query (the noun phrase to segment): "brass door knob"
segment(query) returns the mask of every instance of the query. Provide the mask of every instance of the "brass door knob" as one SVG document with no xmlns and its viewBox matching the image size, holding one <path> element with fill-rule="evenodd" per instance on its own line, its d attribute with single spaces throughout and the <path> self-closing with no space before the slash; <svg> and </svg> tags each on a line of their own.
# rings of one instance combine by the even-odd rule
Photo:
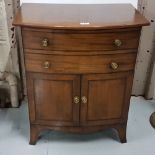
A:
<svg viewBox="0 0 155 155">
<path fill-rule="evenodd" d="M 42 45 L 43 47 L 47 47 L 49 42 L 48 39 L 47 40 L 46 38 L 42 40 Z"/>
<path fill-rule="evenodd" d="M 116 40 L 114 42 L 115 46 L 120 47 L 122 45 L 122 41 L 118 39 L 114 39 Z"/>
<path fill-rule="evenodd" d="M 74 103 L 77 104 L 81 101 L 80 100 L 78 96 L 75 96 L 74 99 Z"/>
<path fill-rule="evenodd" d="M 43 66 L 45 69 L 49 69 L 50 65 L 50 62 L 49 61 L 45 61 L 43 64 Z"/>
<path fill-rule="evenodd" d="M 116 62 L 112 62 L 111 64 L 111 68 L 114 70 L 117 70 L 119 66 Z"/>
<path fill-rule="evenodd" d="M 82 102 L 82 103 L 86 104 L 87 102 L 87 98 L 88 97 L 84 96 L 81 98 Z"/>
</svg>

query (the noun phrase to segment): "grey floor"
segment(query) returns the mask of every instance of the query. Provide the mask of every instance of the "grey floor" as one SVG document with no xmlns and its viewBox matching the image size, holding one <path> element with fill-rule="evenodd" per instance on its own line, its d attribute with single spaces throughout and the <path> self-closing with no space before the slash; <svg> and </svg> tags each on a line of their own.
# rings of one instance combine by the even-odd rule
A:
<svg viewBox="0 0 155 155">
<path fill-rule="evenodd" d="M 28 115 L 27 104 L 23 104 L 20 109 L 0 109 L 0 155 L 89 155 L 114 155 L 112 154 L 119 155 L 155 155 L 155 129 L 152 128 L 149 122 L 149 118 L 151 113 L 155 111 L 155 103 L 152 101 L 147 101 L 140 97 L 132 97 L 127 131 L 127 135 L 128 143 L 124 144 L 119 143 L 116 135 L 114 130 L 108 130 L 99 133 L 86 135 L 78 135 L 68 134 L 57 132 L 48 132 L 44 133 L 43 137 L 38 141 L 37 145 L 33 146 L 28 144 L 29 138 L 29 132 Z"/>
</svg>

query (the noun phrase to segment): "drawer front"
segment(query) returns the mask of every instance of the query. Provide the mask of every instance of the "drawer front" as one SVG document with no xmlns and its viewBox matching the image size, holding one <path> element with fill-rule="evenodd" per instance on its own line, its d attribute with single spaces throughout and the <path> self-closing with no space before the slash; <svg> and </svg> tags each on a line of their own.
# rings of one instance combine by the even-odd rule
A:
<svg viewBox="0 0 155 155">
<path fill-rule="evenodd" d="M 124 71 L 133 70 L 135 65 L 136 57 L 136 53 L 131 53 L 129 54 L 106 55 L 90 56 L 73 56 L 51 55 L 31 54 L 25 54 L 25 58 L 26 70 L 29 72 L 34 72 L 53 73 L 74 73 L 78 74 L 87 73 L 106 73 Z"/>
<path fill-rule="evenodd" d="M 75 50 L 73 51 L 83 50 L 87 50 L 91 51 L 98 50 L 111 50 L 132 49 L 136 49 L 138 48 L 140 32 L 139 30 L 133 31 L 125 31 L 107 32 L 79 32 L 62 31 L 58 32 L 52 31 L 54 32 L 38 31 L 33 31 L 23 30 L 23 44 L 25 49 L 29 49 L 54 50 L 70 51 Z"/>
</svg>

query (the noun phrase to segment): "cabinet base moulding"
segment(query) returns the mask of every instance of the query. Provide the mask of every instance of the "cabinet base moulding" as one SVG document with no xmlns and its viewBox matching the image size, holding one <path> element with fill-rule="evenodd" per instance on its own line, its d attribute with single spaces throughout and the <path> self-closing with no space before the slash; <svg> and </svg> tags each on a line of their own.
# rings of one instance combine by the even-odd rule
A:
<svg viewBox="0 0 155 155">
<path fill-rule="evenodd" d="M 81 134 L 89 134 L 91 133 L 104 131 L 105 129 L 109 129 L 111 128 L 115 129 L 118 133 L 119 138 L 121 143 L 125 143 L 127 142 L 126 133 L 126 124 L 107 125 L 99 126 L 80 127 L 66 127 L 62 126 L 64 127 L 49 126 L 45 126 L 33 124 L 31 124 L 30 127 L 30 140 L 29 144 L 34 145 L 35 145 L 37 141 L 40 137 L 42 132 L 48 130 L 60 131 L 68 133 Z"/>
</svg>

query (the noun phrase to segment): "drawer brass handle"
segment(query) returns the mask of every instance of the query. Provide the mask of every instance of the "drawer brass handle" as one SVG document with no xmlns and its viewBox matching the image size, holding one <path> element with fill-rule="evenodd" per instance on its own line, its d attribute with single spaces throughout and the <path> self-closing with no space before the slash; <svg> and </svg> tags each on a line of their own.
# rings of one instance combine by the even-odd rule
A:
<svg viewBox="0 0 155 155">
<path fill-rule="evenodd" d="M 75 96 L 74 99 L 74 103 L 77 104 L 81 101 L 80 100 L 78 96 Z"/>
<path fill-rule="evenodd" d="M 43 47 L 47 47 L 49 42 L 48 39 L 47 40 L 46 38 L 42 40 L 42 45 Z"/>
<path fill-rule="evenodd" d="M 113 62 L 111 63 L 111 67 L 113 70 L 117 70 L 119 66 L 117 63 Z"/>
<path fill-rule="evenodd" d="M 87 98 L 88 97 L 84 96 L 81 98 L 82 102 L 82 103 L 86 104 L 87 102 Z"/>
<path fill-rule="evenodd" d="M 115 46 L 120 47 L 122 45 L 122 41 L 118 39 L 114 39 L 116 40 L 114 42 Z"/>
<path fill-rule="evenodd" d="M 43 66 L 45 69 L 49 69 L 50 65 L 50 62 L 49 61 L 45 61 L 43 65 Z"/>
</svg>

